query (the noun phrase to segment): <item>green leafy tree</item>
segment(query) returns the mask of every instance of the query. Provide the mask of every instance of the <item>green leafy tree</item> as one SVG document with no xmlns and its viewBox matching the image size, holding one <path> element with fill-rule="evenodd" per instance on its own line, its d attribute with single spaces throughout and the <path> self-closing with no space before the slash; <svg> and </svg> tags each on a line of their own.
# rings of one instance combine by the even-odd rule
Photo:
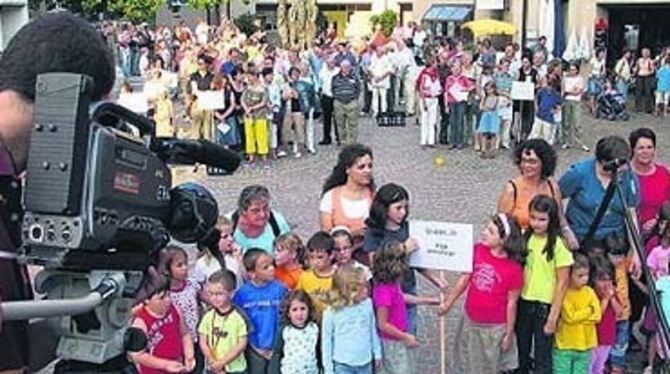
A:
<svg viewBox="0 0 670 374">
<path fill-rule="evenodd" d="M 187 4 L 188 6 L 198 10 L 204 10 L 214 8 L 219 5 L 227 2 L 230 0 L 188 0 Z"/>
<path fill-rule="evenodd" d="M 254 22 L 256 18 L 255 16 L 249 13 L 247 13 L 238 17 L 234 20 L 234 24 L 239 28 L 241 32 L 245 33 L 247 35 L 251 35 L 255 32 Z"/>
<path fill-rule="evenodd" d="M 165 4 L 165 0 L 108 0 L 108 5 L 109 9 L 125 18 L 135 22 L 139 22 L 143 21 L 148 22 L 153 22 L 159 9 Z"/>
<path fill-rule="evenodd" d="M 89 17 L 94 17 L 99 13 L 107 11 L 108 0 L 35 0 L 29 0 L 29 5 L 32 10 L 39 10 L 43 5 L 45 10 L 52 10 L 58 8 L 66 9 L 74 13 Z"/>
<path fill-rule="evenodd" d="M 387 10 L 379 14 L 370 17 L 370 22 L 374 25 L 381 25 L 382 31 L 383 34 L 388 37 L 392 34 L 394 29 L 397 24 L 398 20 L 398 16 L 396 12 L 391 10 Z"/>
</svg>

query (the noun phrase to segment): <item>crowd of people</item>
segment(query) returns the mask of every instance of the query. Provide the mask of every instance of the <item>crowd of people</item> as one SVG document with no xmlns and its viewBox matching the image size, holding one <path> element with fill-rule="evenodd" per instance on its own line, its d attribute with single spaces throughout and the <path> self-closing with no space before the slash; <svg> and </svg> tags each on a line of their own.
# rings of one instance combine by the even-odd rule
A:
<svg viewBox="0 0 670 374">
<path fill-rule="evenodd" d="M 217 28 L 200 21 L 193 31 L 182 22 L 174 28 L 105 24 L 101 30 L 118 53 L 118 61 L 125 75 L 144 75 L 147 80 L 145 87 L 150 113 L 156 121 L 160 136 L 178 136 L 173 99 L 179 97 L 186 109 L 185 120 L 190 123 L 188 136 L 212 139 L 243 153 L 251 166 L 259 157 L 267 167 L 268 156 L 280 158 L 292 153 L 297 159 L 305 152 L 316 153 L 314 125 L 319 118 L 323 126 L 321 145 L 357 142 L 360 115 L 381 116 L 388 112 L 401 111 L 407 118 L 416 115 L 420 128 L 419 144 L 423 147 L 434 147 L 437 143 L 448 144 L 451 150 L 472 146 L 484 158 L 494 157 L 497 150 L 528 138 L 540 138 L 564 148 L 577 147 L 589 151 L 582 129 L 581 109 L 584 100 L 592 116 L 627 120 L 626 108 L 629 90 L 635 86 L 635 106 L 638 111 L 665 115 L 670 93 L 670 48 L 665 48 L 653 59 L 649 48 L 643 48 L 637 61 L 632 60 L 632 51 L 624 51 L 621 58 L 608 70 L 606 51 L 596 48 L 590 61 L 566 61 L 551 57 L 544 36 L 532 48 L 522 49 L 517 43 L 509 43 L 498 52 L 488 38 L 468 47 L 463 39 L 431 39 L 417 24 L 399 25 L 388 38 L 378 26 L 373 35 L 356 44 L 337 38 L 332 25 L 315 41 L 301 49 L 282 49 L 270 43 L 259 22 L 253 35 L 246 36 L 229 20 L 224 19 Z M 512 86 L 515 81 L 532 83 L 532 97 L 513 97 Z M 217 90 L 223 98 L 214 111 L 206 104 L 203 91 Z"/>
<path fill-rule="evenodd" d="M 153 346 L 133 358 L 142 371 L 205 368 L 211 372 L 242 373 L 415 373 L 419 305 L 436 307 L 439 314 L 449 313 L 463 293 L 466 297 L 455 337 L 453 370 L 459 373 L 624 373 L 636 335 L 646 335 L 645 341 L 636 341 L 636 349 L 648 352 L 647 374 L 669 354 L 661 325 L 649 301 L 649 281 L 663 295 L 670 290 L 670 171 L 655 160 L 656 134 L 649 128 L 632 130 L 628 140 L 612 135 L 598 140 L 594 156 L 574 163 L 560 178 L 553 178 L 558 156 L 553 147 L 543 139 L 528 139 L 514 148 L 514 159 L 521 173 L 504 185 L 496 209 L 474 245 L 472 270 L 449 286 L 437 271 L 409 266 L 409 256 L 420 247 L 409 227 L 410 193 L 402 186 L 391 182 L 376 189 L 373 176 L 373 151 L 368 147 L 357 143 L 344 146 L 331 173 L 325 180 L 319 207 L 319 231 L 304 239 L 291 230 L 284 215 L 271 208 L 270 192 L 261 184 L 244 187 L 235 212 L 220 216 L 213 235 L 199 243 L 201 256 L 190 271 L 186 250 L 172 245 L 162 252 L 161 267 L 166 281 L 140 307 L 134 325 L 146 331 Z M 624 225 L 628 213 L 637 225 L 645 247 L 636 252 Z M 436 288 L 423 295 L 417 293 L 417 271 Z M 175 311 L 185 321 L 183 325 L 160 323 Z M 661 295 L 662 313 L 670 318 L 670 300 Z M 609 184 L 614 183 L 622 192 L 606 199 Z M 183 339 L 171 340 L 157 338 L 179 333 Z M 164 345 L 179 344 L 165 355 Z M 648 279 L 642 275 L 643 266 L 651 272 Z M 630 159 L 628 166 L 618 163 L 619 159 Z"/>
<path fill-rule="evenodd" d="M 326 178 L 318 204 L 320 230 L 303 239 L 289 228 L 290 218 L 271 208 L 270 190 L 259 184 L 242 189 L 235 211 L 220 216 L 212 233 L 199 242 L 200 256 L 192 267 L 185 248 L 171 244 L 160 252 L 159 273 L 147 298 L 136 304 L 130 324 L 146 334 L 147 348 L 128 354 L 140 373 L 203 372 L 215 373 L 415 373 L 419 305 L 436 307 L 441 314 L 450 313 L 459 298 L 466 294 L 454 345 L 457 373 L 622 373 L 638 327 L 633 326 L 642 319 L 642 329 L 649 339 L 641 348 L 648 353 L 647 373 L 670 352 L 659 328 L 660 317 L 649 305 L 651 281 L 663 296 L 670 292 L 670 171 L 655 160 L 656 134 L 649 127 L 632 130 L 628 140 L 608 135 L 598 141 L 593 156 L 573 164 L 559 179 L 554 177 L 558 157 L 553 144 L 542 137 L 521 140 L 512 153 L 520 174 L 504 183 L 495 214 L 492 215 L 473 248 L 472 272 L 462 274 L 455 285 L 448 285 L 436 270 L 410 267 L 407 257 L 421 248 L 409 228 L 410 193 L 401 185 L 391 182 L 378 188 L 374 180 L 374 151 L 357 140 L 359 80 L 378 83 L 398 73 L 383 69 L 386 44 L 379 33 L 370 40 L 370 69 L 360 69 L 361 65 L 348 42 L 310 46 L 306 68 L 299 51 L 282 52 L 265 45 L 252 65 L 247 60 L 249 52 L 233 46 L 221 55 L 216 48 L 203 53 L 216 40 L 226 45 L 234 36 L 210 40 L 210 31 L 185 37 L 184 57 L 193 59 L 192 70 L 179 75 L 176 93 L 184 100 L 198 137 L 209 137 L 214 129 L 206 109 L 198 108 L 198 93 L 209 90 L 214 81 L 230 82 L 225 111 L 243 110 L 244 152 L 255 162 L 276 145 L 276 156 L 292 151 L 295 157 L 309 149 L 311 109 L 305 114 L 298 84 L 317 60 L 338 71 L 330 84 L 341 149 L 336 164 Z M 99 36 L 90 26 L 71 14 L 48 14 L 21 30 L 0 60 L 0 106 L 5 112 L 0 129 L 3 191 L 17 191 L 26 160 L 36 76 L 44 71 L 71 71 L 91 75 L 96 82 L 93 100 L 99 100 L 113 89 L 113 63 Z M 449 111 L 449 141 L 454 148 L 464 148 L 467 128 L 474 130 L 476 112 L 482 111 L 482 143 L 487 158 L 499 144 L 493 131 L 501 117 L 496 85 L 485 82 L 483 96 L 474 105 L 468 101 L 473 83 L 462 71 L 488 65 L 498 58 L 485 41 L 476 58 L 459 44 L 439 46 L 437 51 L 423 53 L 434 69 L 417 73 L 421 110 L 424 100 L 446 96 L 446 100 L 425 100 L 426 107 Z M 513 44 L 507 47 L 500 69 L 518 70 L 521 81 L 539 81 L 542 88 L 558 90 L 557 81 L 570 99 L 565 98 L 563 118 L 577 121 L 584 83 L 574 63 L 564 78 L 561 64 L 549 64 L 543 73 L 540 58 L 548 59 L 541 41 L 534 52 L 515 61 Z M 2 235 L 2 300 L 28 299 L 32 297 L 24 268 L 16 260 L 16 244 L 9 235 Z M 3 322 L 0 368 L 20 371 L 26 366 L 29 351 L 26 322 Z M 282 119 L 269 121 L 277 125 L 276 138 L 267 117 L 275 113 L 267 108 L 268 86 L 286 78 L 289 88 L 279 89 Z M 520 104 L 521 132 L 533 130 L 543 109 Z M 378 99 L 369 109 L 378 115 L 384 99 L 395 99 L 395 90 L 381 87 L 366 91 Z M 154 78 L 170 71 L 164 61 L 153 56 L 147 63 Z M 630 216 L 646 247 L 637 252 L 625 219 Z M 417 272 L 435 287 L 427 295 L 418 294 Z M 131 49 L 118 55 L 133 75 L 135 56 Z M 578 131 L 568 132 L 569 145 L 584 145 Z M 660 296 L 666 320 L 670 313 L 670 299 Z M 69 36 L 74 42 L 58 46 L 53 37 Z M 160 117 L 159 100 L 150 100 L 154 118 Z M 392 42 L 402 52 L 402 43 L 409 42 L 404 33 Z M 406 106 L 414 89 L 399 90 Z M 617 184 L 620 193 L 607 197 L 610 184 Z M 0 228 L 7 232 L 11 219 L 0 220 Z M 90 58 L 72 59 L 85 48 Z M 120 26 L 133 40 L 133 26 Z M 549 106 L 555 122 L 559 103 Z M 449 73 L 436 83 L 434 76 L 444 70 Z M 221 27 L 239 37 L 230 23 Z M 651 278 L 641 277 L 643 267 L 651 271 Z M 167 89 L 157 89 L 171 99 L 175 95 Z M 74 66 L 39 65 L 54 61 Z M 191 35 L 180 26 L 175 35 Z M 20 193 L 7 193 L 6 198 L 16 200 Z M 212 73 L 212 66 L 219 58 L 220 66 Z M 505 107 L 514 114 L 514 103 Z M 602 210 L 602 201 L 612 199 Z"/>
</svg>

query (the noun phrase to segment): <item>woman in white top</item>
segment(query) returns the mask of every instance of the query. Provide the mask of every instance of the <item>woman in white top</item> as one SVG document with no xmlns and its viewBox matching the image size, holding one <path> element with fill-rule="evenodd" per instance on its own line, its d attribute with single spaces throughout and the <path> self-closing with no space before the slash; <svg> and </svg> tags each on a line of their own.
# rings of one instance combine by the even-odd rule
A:
<svg viewBox="0 0 670 374">
<path fill-rule="evenodd" d="M 369 70 L 371 71 L 370 89 L 372 92 L 372 111 L 374 116 L 387 111 L 388 104 L 387 99 L 388 90 L 391 86 L 390 78 L 394 71 L 394 68 L 389 58 L 386 50 L 387 45 L 377 47 L 375 54 L 372 56 Z"/>
<path fill-rule="evenodd" d="M 591 151 L 585 144 L 582 139 L 581 118 L 581 100 L 586 87 L 583 77 L 579 75 L 579 67 L 576 62 L 571 62 L 567 74 L 563 80 L 563 84 L 562 91 L 564 99 L 564 104 L 562 128 L 563 144 L 563 150 L 574 146 L 580 146 L 586 152 Z"/>
<path fill-rule="evenodd" d="M 614 69 L 614 72 L 616 80 L 616 88 L 619 93 L 627 100 L 628 96 L 628 90 L 629 86 L 632 76 L 632 71 L 630 62 L 631 56 L 631 51 L 624 48 L 623 55 L 617 62 Z"/>
<path fill-rule="evenodd" d="M 587 94 L 589 98 L 589 107 L 591 114 L 595 116 L 596 112 L 596 97 L 603 91 L 604 81 L 606 74 L 606 54 L 605 50 L 599 48 L 592 59 L 590 60 L 591 70 L 588 81 L 588 89 Z"/>
<path fill-rule="evenodd" d="M 359 144 L 352 144 L 343 148 L 339 154 L 337 163 L 324 185 L 319 209 L 320 213 L 320 229 L 328 233 L 335 226 L 345 226 L 351 231 L 356 245 L 361 242 L 365 226 L 365 220 L 368 216 L 375 189 L 373 178 L 373 156 L 372 151 L 369 147 Z"/>
</svg>

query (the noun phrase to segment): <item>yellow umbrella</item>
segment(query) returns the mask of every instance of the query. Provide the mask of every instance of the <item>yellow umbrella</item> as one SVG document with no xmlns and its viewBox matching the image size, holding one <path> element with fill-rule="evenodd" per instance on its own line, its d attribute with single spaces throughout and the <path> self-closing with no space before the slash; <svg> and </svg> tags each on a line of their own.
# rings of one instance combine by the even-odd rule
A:
<svg viewBox="0 0 670 374">
<path fill-rule="evenodd" d="M 465 29 L 469 29 L 475 36 L 486 35 L 514 35 L 516 32 L 516 26 L 512 24 L 505 22 L 497 20 L 491 19 L 481 19 L 468 22 L 462 25 L 461 28 Z"/>
</svg>

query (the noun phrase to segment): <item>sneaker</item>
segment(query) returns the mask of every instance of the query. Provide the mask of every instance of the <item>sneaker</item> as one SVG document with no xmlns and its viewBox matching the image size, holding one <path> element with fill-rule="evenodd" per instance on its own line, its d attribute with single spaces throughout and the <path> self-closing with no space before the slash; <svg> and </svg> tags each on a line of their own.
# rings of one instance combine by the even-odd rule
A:
<svg viewBox="0 0 670 374">
<path fill-rule="evenodd" d="M 302 157 L 302 153 L 300 152 L 295 152 L 294 155 L 295 158 L 300 158 Z"/>
<path fill-rule="evenodd" d="M 287 153 L 285 151 L 281 150 L 277 152 L 276 155 L 277 158 L 282 158 L 287 156 Z"/>
<path fill-rule="evenodd" d="M 317 153 L 316 150 L 312 148 L 313 149 L 308 149 L 308 152 L 313 155 L 315 155 Z"/>
<path fill-rule="evenodd" d="M 563 144 L 561 147 L 562 150 L 566 150 L 570 148 L 570 145 L 566 144 Z"/>
<path fill-rule="evenodd" d="M 585 145 L 582 145 L 581 148 L 584 152 L 590 152 L 590 148 Z"/>
<path fill-rule="evenodd" d="M 647 366 L 643 371 L 642 373 L 645 374 L 652 374 L 653 372 L 653 367 L 651 366 Z"/>
</svg>

